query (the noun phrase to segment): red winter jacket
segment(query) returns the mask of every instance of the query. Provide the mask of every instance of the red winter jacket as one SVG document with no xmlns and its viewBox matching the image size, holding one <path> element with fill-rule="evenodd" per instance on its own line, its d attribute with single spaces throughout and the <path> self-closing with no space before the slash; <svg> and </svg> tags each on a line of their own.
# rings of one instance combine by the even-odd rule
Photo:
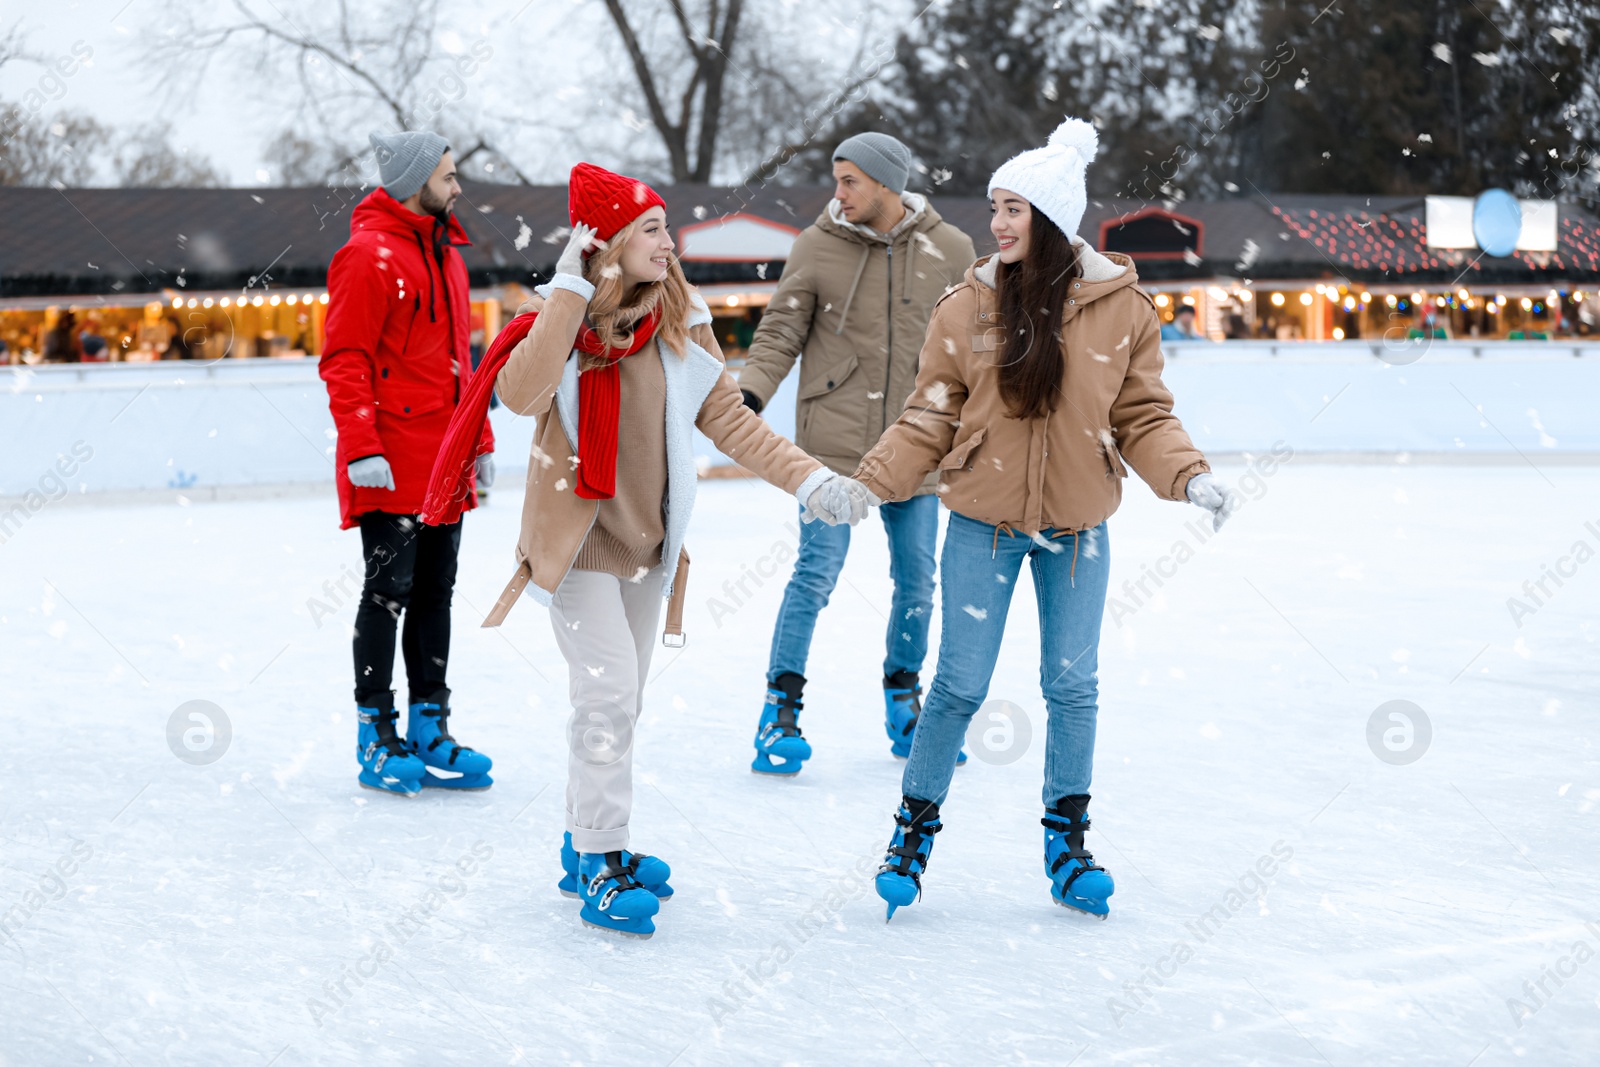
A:
<svg viewBox="0 0 1600 1067">
<path fill-rule="evenodd" d="M 342 529 L 355 526 L 359 516 L 371 510 L 410 515 L 421 511 L 431 470 L 465 382 L 470 375 L 468 274 L 457 246 L 471 243 L 453 215 L 445 225 L 432 216 L 414 213 L 378 187 L 352 211 L 350 241 L 335 254 L 328 272 L 329 303 L 319 375 L 325 380 L 338 436 L 336 470 Z M 393 470 L 396 489 L 356 487 L 349 483 L 346 467 L 355 460 L 382 454 Z M 486 416 L 476 455 L 493 452 L 493 435 Z M 444 257 L 442 272 L 433 250 L 436 239 Z M 476 493 L 466 493 L 465 507 L 475 507 Z"/>
</svg>

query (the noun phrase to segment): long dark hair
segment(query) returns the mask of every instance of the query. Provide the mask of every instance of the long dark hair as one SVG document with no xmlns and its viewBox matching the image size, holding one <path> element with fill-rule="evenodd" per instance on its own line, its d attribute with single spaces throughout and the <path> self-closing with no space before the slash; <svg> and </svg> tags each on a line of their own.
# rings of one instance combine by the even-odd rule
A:
<svg viewBox="0 0 1600 1067">
<path fill-rule="evenodd" d="M 1081 276 L 1080 264 L 1069 238 L 1037 206 L 1032 209 L 1028 254 L 1016 264 L 999 263 L 997 271 L 998 300 L 1005 337 L 999 374 L 999 389 L 1012 417 L 1022 419 L 1041 417 L 1053 411 L 1058 400 L 1065 370 L 1064 348 L 1060 334 L 1064 309 L 1072 281 Z"/>
</svg>

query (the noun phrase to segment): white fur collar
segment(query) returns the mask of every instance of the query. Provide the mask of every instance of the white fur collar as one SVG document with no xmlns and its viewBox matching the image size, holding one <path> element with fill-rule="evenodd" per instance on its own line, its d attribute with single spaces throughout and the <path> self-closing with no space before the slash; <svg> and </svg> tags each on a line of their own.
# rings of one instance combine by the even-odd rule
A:
<svg viewBox="0 0 1600 1067">
<path fill-rule="evenodd" d="M 1112 280 L 1122 275 L 1128 269 L 1123 265 L 1114 262 L 1091 247 L 1079 237 L 1074 237 L 1072 243 L 1077 251 L 1084 281 L 1095 282 Z M 992 289 L 996 288 L 996 274 L 999 260 L 997 255 L 992 254 L 974 268 L 974 276 L 985 285 Z"/>
<path fill-rule="evenodd" d="M 927 200 L 919 194 L 904 192 L 899 195 L 906 210 L 906 215 L 890 231 L 881 232 L 870 226 L 862 226 L 848 221 L 839 214 L 839 203 L 838 199 L 830 200 L 827 210 L 829 219 L 840 226 L 876 242 L 883 243 L 892 243 L 901 233 L 914 226 L 920 221 L 927 206 Z"/>
</svg>

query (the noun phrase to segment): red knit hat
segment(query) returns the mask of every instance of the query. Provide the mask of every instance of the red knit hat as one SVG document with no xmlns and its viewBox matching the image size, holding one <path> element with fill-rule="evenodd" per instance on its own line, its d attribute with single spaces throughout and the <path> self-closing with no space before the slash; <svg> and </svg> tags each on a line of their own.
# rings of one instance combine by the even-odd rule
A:
<svg viewBox="0 0 1600 1067">
<path fill-rule="evenodd" d="M 596 228 L 598 240 L 606 241 L 653 206 L 665 207 L 664 199 L 646 184 L 586 162 L 581 162 L 572 168 L 569 179 L 569 221 L 575 225 L 580 222 Z"/>
</svg>

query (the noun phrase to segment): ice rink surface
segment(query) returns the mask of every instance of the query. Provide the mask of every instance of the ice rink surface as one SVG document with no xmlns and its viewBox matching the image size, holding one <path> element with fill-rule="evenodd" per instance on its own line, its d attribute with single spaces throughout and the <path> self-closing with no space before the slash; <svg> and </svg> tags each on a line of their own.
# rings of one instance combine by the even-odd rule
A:
<svg viewBox="0 0 1600 1067">
<path fill-rule="evenodd" d="M 1100 651 L 1101 711 L 1090 845 L 1119 885 L 1106 923 L 1053 907 L 1040 860 L 1043 718 L 1031 584 L 1019 588 L 991 697 L 1016 702 L 1030 717 L 1034 740 L 1014 763 L 973 762 L 958 772 L 921 900 L 886 923 L 869 878 L 887 840 L 901 772 L 882 731 L 880 642 L 889 587 L 882 525 L 868 519 L 814 645 L 803 725 L 817 753 L 797 780 L 758 779 L 747 770 L 771 628 L 792 554 L 794 501 L 758 482 L 703 482 L 694 520 L 687 648 L 658 648 L 638 743 L 634 845 L 671 862 L 677 891 L 650 942 L 621 941 L 578 925 L 576 904 L 556 894 L 564 772 L 565 673 L 543 609 L 525 599 L 499 631 L 476 627 L 510 571 L 521 492 L 506 489 L 466 521 L 451 672 L 456 736 L 495 758 L 493 791 L 404 800 L 357 789 L 348 632 L 355 606 L 336 584 L 359 569 L 359 535 L 338 531 L 333 498 L 44 509 L 0 548 L 0 663 L 7 693 L 0 761 L 0 1064 L 47 1064 L 1271 1064 L 1584 1064 L 1600 1049 L 1600 768 L 1596 748 L 1600 469 L 1589 467 L 1320 466 L 1293 460 L 1249 484 L 1251 501 L 1219 536 L 1200 544 L 1198 508 L 1159 502 L 1135 479 L 1110 527 L 1114 602 Z M 220 760 L 191 766 L 168 748 L 168 717 L 186 700 L 214 701 L 232 728 Z M 1394 699 L 1414 703 L 1411 733 L 1384 719 L 1394 749 L 1368 744 L 1373 713 Z M 1558 565 L 1571 574 L 1532 601 L 1522 587 Z M 1170 576 L 1132 588 L 1147 566 Z"/>
</svg>

